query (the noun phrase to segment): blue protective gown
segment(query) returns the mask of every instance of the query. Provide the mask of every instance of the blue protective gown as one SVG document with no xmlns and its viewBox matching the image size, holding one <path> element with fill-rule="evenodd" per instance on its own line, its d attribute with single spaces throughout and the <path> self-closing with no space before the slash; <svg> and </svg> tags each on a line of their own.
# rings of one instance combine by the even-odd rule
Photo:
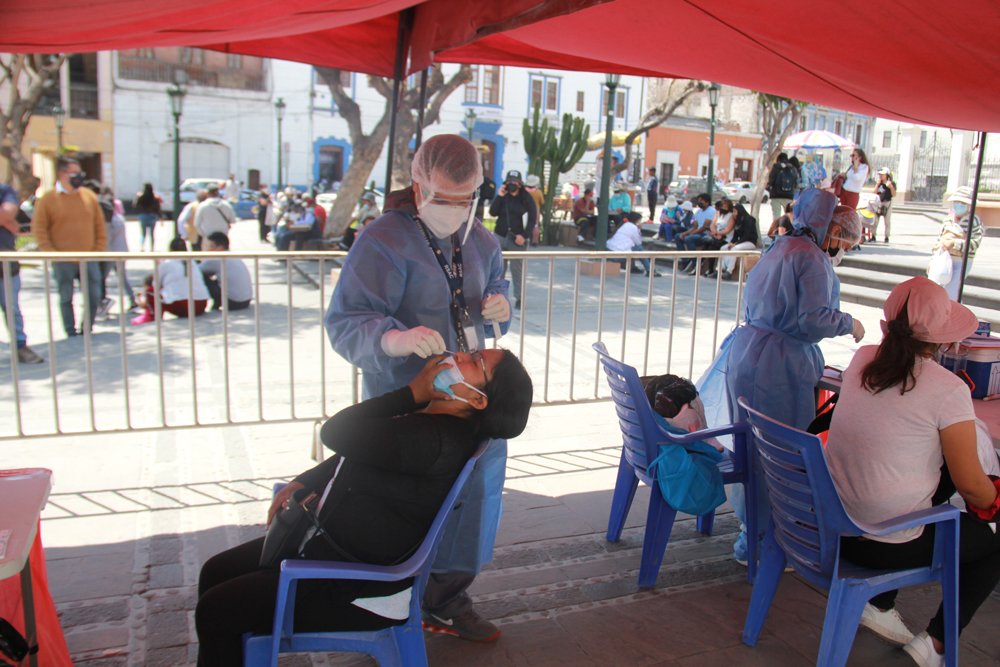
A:
<svg viewBox="0 0 1000 667">
<path fill-rule="evenodd" d="M 416 355 L 408 357 L 388 357 L 381 347 L 381 337 L 390 329 L 406 330 L 423 325 L 441 333 L 448 350 L 457 350 L 457 341 L 450 313 L 450 290 L 443 272 L 416 221 L 407 212 L 391 211 L 368 225 L 354 243 L 344 263 L 325 318 L 325 326 L 334 350 L 363 371 L 363 398 L 375 397 L 408 384 L 427 363 Z M 492 550 L 500 515 L 507 446 L 505 440 L 494 440 L 479 462 L 462 495 L 462 504 L 448 523 L 434 567 L 439 572 L 477 572 L 492 559 Z M 494 292 L 507 297 L 508 281 L 502 279 L 502 252 L 494 236 L 477 221 L 462 249 L 464 274 L 463 289 L 467 306 L 481 344 L 487 339 L 480 310 L 483 299 Z M 448 262 L 451 258 L 451 240 L 437 240 Z M 465 235 L 465 224 L 459 231 L 460 238 Z M 508 323 L 500 326 L 505 332 Z"/>
<path fill-rule="evenodd" d="M 822 373 L 825 361 L 817 343 L 822 339 L 852 333 L 853 317 L 839 310 L 839 283 L 827 255 L 808 236 L 780 236 L 749 274 L 744 294 L 745 323 L 736 330 L 731 345 L 727 367 L 727 385 L 732 417 L 737 416 L 736 399 L 743 395 L 752 407 L 785 424 L 804 430 L 815 416 L 816 409 L 814 389 Z"/>
<path fill-rule="evenodd" d="M 778 236 L 748 277 L 745 292 L 745 321 L 729 338 L 726 378 L 730 415 L 734 423 L 739 417 L 737 399 L 744 396 L 752 407 L 781 422 L 802 430 L 806 429 L 816 414 L 814 390 L 825 363 L 817 342 L 825 338 L 852 333 L 853 317 L 839 310 L 839 282 L 828 256 L 810 236 Z M 734 545 L 734 556 L 741 561 L 747 559 L 746 508 L 743 485 L 729 488 L 729 497 L 742 529 Z M 758 467 L 756 471 L 757 543 L 762 541 L 770 516 L 765 483 Z M 819 241 L 824 238 L 833 208 L 832 202 L 827 201 L 826 210 L 814 216 L 810 227 Z M 810 214 L 809 208 L 818 204 L 813 190 L 802 196 L 806 217 Z"/>
</svg>

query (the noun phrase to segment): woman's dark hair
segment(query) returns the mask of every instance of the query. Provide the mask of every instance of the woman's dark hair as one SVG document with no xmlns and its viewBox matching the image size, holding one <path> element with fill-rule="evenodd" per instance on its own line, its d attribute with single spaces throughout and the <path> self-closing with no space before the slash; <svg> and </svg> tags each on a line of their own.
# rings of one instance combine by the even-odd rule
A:
<svg viewBox="0 0 1000 667">
<path fill-rule="evenodd" d="M 862 371 L 861 382 L 863 387 L 875 394 L 898 385 L 901 395 L 914 388 L 916 381 L 914 370 L 917 357 L 926 356 L 933 352 L 937 345 L 915 339 L 908 320 L 907 306 L 905 303 L 895 318 L 887 323 L 887 331 L 872 361 L 867 364 Z"/>
<path fill-rule="evenodd" d="M 698 397 L 698 392 L 695 386 L 685 378 L 670 374 L 667 374 L 639 379 L 644 382 L 644 388 L 647 400 L 657 413 L 666 418 L 674 418 L 684 406 L 690 403 Z"/>
<path fill-rule="evenodd" d="M 142 193 L 137 200 L 137 204 L 144 209 L 149 210 L 153 209 L 157 200 L 151 183 L 145 183 Z"/>
<path fill-rule="evenodd" d="M 492 376 L 484 389 L 487 399 L 487 405 L 480 415 L 478 433 L 482 436 L 493 438 L 514 438 L 522 433 L 527 423 L 529 411 L 533 400 L 533 386 L 531 378 L 519 360 L 512 352 L 504 350 L 502 357 L 493 370 Z"/>
<path fill-rule="evenodd" d="M 184 252 L 188 250 L 186 243 L 182 238 L 178 237 L 174 237 L 169 244 L 169 251 L 177 251 Z"/>
</svg>

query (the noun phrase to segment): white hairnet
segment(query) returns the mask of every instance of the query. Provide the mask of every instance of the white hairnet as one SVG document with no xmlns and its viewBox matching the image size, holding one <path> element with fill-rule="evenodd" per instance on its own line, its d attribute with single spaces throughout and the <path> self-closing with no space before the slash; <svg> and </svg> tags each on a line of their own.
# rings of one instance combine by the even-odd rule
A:
<svg viewBox="0 0 1000 667">
<path fill-rule="evenodd" d="M 848 242 L 852 246 L 857 245 L 862 235 L 862 223 L 860 217 L 855 209 L 844 205 L 838 205 L 833 212 L 830 228 L 827 232 L 831 239 Z"/>
<path fill-rule="evenodd" d="M 481 185 L 483 178 L 481 158 L 475 146 L 463 137 L 452 134 L 444 134 L 432 137 L 422 144 L 416 152 L 412 161 L 411 172 L 413 181 L 436 193 L 457 194 L 471 193 Z"/>
<path fill-rule="evenodd" d="M 812 230 L 816 237 L 817 243 L 822 244 L 825 237 L 835 208 L 837 204 L 837 198 L 830 192 L 814 188 L 810 188 L 801 193 L 794 203 L 793 208 L 793 227 L 806 227 Z"/>
</svg>

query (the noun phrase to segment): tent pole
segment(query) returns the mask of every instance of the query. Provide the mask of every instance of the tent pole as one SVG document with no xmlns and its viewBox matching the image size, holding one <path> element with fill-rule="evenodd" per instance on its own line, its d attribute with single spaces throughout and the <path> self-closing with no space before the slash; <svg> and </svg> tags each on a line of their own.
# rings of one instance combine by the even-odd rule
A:
<svg viewBox="0 0 1000 667">
<path fill-rule="evenodd" d="M 409 8 L 400 13 L 397 35 L 397 43 L 394 69 L 393 92 L 390 104 L 390 127 L 388 137 L 388 144 L 385 186 L 385 194 L 388 195 L 392 188 L 392 179 L 394 152 L 399 106 L 400 89 L 404 70 L 405 45 L 408 40 L 410 27 L 413 21 L 413 9 Z"/>
<path fill-rule="evenodd" d="M 421 71 L 420 82 L 420 86 L 417 123 L 414 150 L 418 149 L 422 143 L 422 135 L 427 93 L 427 67 Z"/>
<path fill-rule="evenodd" d="M 963 245 L 963 256 L 957 301 L 961 304 L 963 295 L 966 276 L 968 268 L 973 222 L 975 217 L 979 186 L 984 159 L 986 136 L 986 132 L 982 131 L 979 135 L 979 151 L 971 201 L 969 216 L 969 225 L 966 234 L 966 241 Z"/>
</svg>

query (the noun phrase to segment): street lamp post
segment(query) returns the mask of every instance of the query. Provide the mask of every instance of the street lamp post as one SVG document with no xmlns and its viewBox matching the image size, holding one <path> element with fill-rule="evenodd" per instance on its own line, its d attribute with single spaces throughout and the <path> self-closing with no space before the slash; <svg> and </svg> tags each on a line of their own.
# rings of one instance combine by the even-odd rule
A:
<svg viewBox="0 0 1000 667">
<path fill-rule="evenodd" d="M 468 138 L 470 142 L 472 141 L 477 115 L 473 109 L 468 108 L 464 117 L 465 124 L 468 134 Z"/>
<path fill-rule="evenodd" d="M 608 89 L 607 112 L 599 205 L 598 214 L 598 222 L 595 234 L 595 249 L 600 250 L 606 250 L 608 234 L 608 221 L 609 199 L 612 178 L 611 169 L 611 161 L 612 139 L 614 124 L 615 92 L 621 78 L 620 74 L 607 74 L 605 83 Z"/>
<path fill-rule="evenodd" d="M 711 111 L 710 130 L 710 141 L 708 162 L 707 185 L 707 192 L 711 202 L 714 195 L 715 188 L 714 181 L 715 134 L 716 114 L 716 108 L 718 103 L 720 92 L 720 88 L 719 84 L 713 82 L 709 87 L 708 93 Z"/>
<path fill-rule="evenodd" d="M 283 151 L 282 136 L 282 124 L 285 114 L 286 104 L 280 96 L 274 104 L 277 123 L 277 147 L 278 151 L 277 162 L 277 188 L 276 192 L 280 192 L 283 188 L 282 179 L 282 155 Z"/>
<path fill-rule="evenodd" d="M 174 124 L 173 133 L 174 162 L 173 177 L 173 196 L 172 209 L 175 220 L 179 216 L 181 207 L 180 194 L 180 143 L 179 124 L 183 109 L 183 104 L 186 90 L 176 82 L 167 89 Z M 178 234 L 175 226 L 175 236 Z"/>
<path fill-rule="evenodd" d="M 60 157 L 64 151 L 63 136 L 63 131 L 66 115 L 66 111 L 60 104 L 56 104 L 52 109 L 52 115 L 55 123 L 57 135 L 57 152 Z"/>
</svg>

